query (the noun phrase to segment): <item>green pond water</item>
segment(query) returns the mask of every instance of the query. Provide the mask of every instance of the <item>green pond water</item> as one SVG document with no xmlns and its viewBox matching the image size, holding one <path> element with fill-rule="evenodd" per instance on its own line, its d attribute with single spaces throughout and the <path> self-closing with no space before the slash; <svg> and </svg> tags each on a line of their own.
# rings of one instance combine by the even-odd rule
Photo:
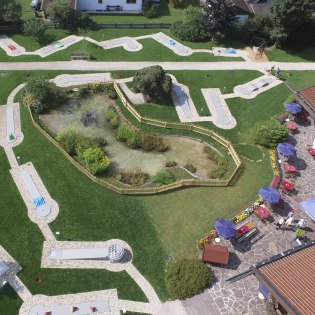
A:
<svg viewBox="0 0 315 315">
<path fill-rule="evenodd" d="M 135 150 L 116 140 L 116 130 L 112 129 L 104 117 L 104 113 L 109 106 L 114 102 L 101 94 L 82 99 L 71 99 L 66 103 L 44 115 L 40 116 L 41 120 L 46 124 L 48 128 L 55 132 L 59 131 L 63 128 L 71 126 L 75 127 L 82 135 L 89 137 L 102 137 L 106 139 L 107 145 L 105 148 L 106 154 L 111 158 L 111 166 L 108 172 L 112 173 L 118 170 L 140 170 L 152 175 L 165 168 L 166 161 L 176 161 L 179 167 L 191 162 L 197 169 L 195 175 L 203 178 L 207 178 L 207 173 L 215 166 L 213 162 L 209 160 L 204 152 L 204 148 L 205 144 L 192 139 L 179 136 L 168 136 L 163 138 L 169 145 L 168 151 L 162 153 L 158 152 L 146 152 L 139 150 Z M 86 126 L 80 121 L 82 114 L 88 110 L 96 114 L 96 120 Z"/>
</svg>

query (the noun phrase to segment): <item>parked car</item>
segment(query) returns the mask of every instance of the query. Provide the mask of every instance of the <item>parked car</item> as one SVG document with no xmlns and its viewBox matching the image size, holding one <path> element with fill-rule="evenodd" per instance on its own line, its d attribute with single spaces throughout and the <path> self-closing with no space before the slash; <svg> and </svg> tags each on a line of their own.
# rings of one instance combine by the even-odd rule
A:
<svg viewBox="0 0 315 315">
<path fill-rule="evenodd" d="M 32 9 L 36 10 L 39 6 L 40 2 L 39 0 L 32 0 L 31 5 Z"/>
</svg>

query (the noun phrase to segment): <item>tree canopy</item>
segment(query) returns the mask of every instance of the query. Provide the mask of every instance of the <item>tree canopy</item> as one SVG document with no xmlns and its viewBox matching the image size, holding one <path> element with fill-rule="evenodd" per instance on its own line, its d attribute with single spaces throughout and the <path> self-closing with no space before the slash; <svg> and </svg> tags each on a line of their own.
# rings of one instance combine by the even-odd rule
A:
<svg viewBox="0 0 315 315">
<path fill-rule="evenodd" d="M 287 139 L 288 135 L 288 129 L 285 125 L 281 125 L 278 121 L 274 120 L 269 120 L 267 121 L 260 121 L 255 124 L 252 130 L 252 135 L 254 142 L 268 148 L 274 148 L 278 143 L 283 142 Z"/>
<path fill-rule="evenodd" d="M 291 34 L 298 29 L 305 23 L 309 22 L 312 17 L 314 13 L 315 5 L 315 0 L 273 0 L 271 8 L 271 15 L 273 24 L 273 28 L 271 32 L 271 36 L 276 42 L 276 47 L 284 43 L 285 43 L 290 34 Z"/>
<path fill-rule="evenodd" d="M 0 25 L 10 24 L 14 25 L 18 25 L 21 23 L 22 11 L 22 5 L 20 1 L 14 0 L 9 0 L 11 1 L 5 0 L 0 0 Z"/>
<path fill-rule="evenodd" d="M 166 287 L 170 297 L 173 299 L 184 299 L 190 297 L 199 293 L 204 289 L 210 285 L 212 281 L 212 273 L 208 269 L 206 265 L 200 260 L 196 258 L 183 258 L 175 261 L 171 261 L 166 271 Z"/>
<path fill-rule="evenodd" d="M 173 23 L 171 27 L 171 32 L 176 36 L 183 40 L 190 41 L 199 41 L 208 38 L 208 34 L 205 30 L 203 23 L 203 14 L 201 9 L 197 7 L 189 6 L 185 11 L 185 15 L 183 20 L 180 20 Z"/>
<path fill-rule="evenodd" d="M 150 98 L 154 99 L 158 99 L 166 96 L 171 94 L 172 88 L 172 80 L 170 76 L 165 73 L 164 69 L 160 66 L 150 66 L 152 67 L 147 67 L 137 71 L 133 79 L 133 86 L 136 92 L 140 92 L 144 94 L 149 95 Z"/>
<path fill-rule="evenodd" d="M 45 28 L 43 26 L 43 21 L 39 19 L 33 18 L 35 19 L 30 19 L 24 22 L 23 25 L 23 32 L 25 35 L 33 37 L 37 42 L 40 42 L 43 38 L 45 32 Z"/>
<path fill-rule="evenodd" d="M 226 0 L 206 0 L 203 6 L 203 24 L 208 33 L 214 38 L 216 32 L 225 32 L 230 29 L 233 23 L 237 21 L 233 8 L 229 5 Z"/>
</svg>

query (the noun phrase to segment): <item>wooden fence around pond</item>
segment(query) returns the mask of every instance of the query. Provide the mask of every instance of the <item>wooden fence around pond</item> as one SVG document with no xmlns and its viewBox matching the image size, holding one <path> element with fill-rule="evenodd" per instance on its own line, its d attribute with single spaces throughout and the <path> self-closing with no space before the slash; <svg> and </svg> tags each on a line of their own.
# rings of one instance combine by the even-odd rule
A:
<svg viewBox="0 0 315 315">
<path fill-rule="evenodd" d="M 137 195 L 144 195 L 160 193 L 179 188 L 195 186 L 222 186 L 220 187 L 228 186 L 240 171 L 242 167 L 242 163 L 232 144 L 230 142 L 214 132 L 205 128 L 189 124 L 165 122 L 157 120 L 142 117 L 129 103 L 126 99 L 119 86 L 114 82 L 114 87 L 122 102 L 132 115 L 141 123 L 152 125 L 165 128 L 170 128 L 191 130 L 208 136 L 221 144 L 228 149 L 236 165 L 236 169 L 232 174 L 229 179 L 224 180 L 212 179 L 205 180 L 193 179 L 185 179 L 166 185 L 159 187 L 131 188 L 119 187 L 94 176 L 90 173 L 71 156 L 62 148 L 60 144 L 43 129 L 34 119 L 33 114 L 29 106 L 28 107 L 32 122 L 36 129 L 56 147 L 67 159 L 70 163 L 94 182 L 115 192 L 120 194 Z"/>
</svg>

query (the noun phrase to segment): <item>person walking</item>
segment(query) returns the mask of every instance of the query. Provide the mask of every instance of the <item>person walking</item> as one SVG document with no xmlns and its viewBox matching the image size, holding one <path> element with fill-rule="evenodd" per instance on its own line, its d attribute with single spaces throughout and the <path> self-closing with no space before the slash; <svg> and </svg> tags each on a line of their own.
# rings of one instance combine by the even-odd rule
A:
<svg viewBox="0 0 315 315">
<path fill-rule="evenodd" d="M 280 68 L 278 67 L 275 73 L 275 76 L 278 77 L 279 77 L 280 73 Z"/>
</svg>

